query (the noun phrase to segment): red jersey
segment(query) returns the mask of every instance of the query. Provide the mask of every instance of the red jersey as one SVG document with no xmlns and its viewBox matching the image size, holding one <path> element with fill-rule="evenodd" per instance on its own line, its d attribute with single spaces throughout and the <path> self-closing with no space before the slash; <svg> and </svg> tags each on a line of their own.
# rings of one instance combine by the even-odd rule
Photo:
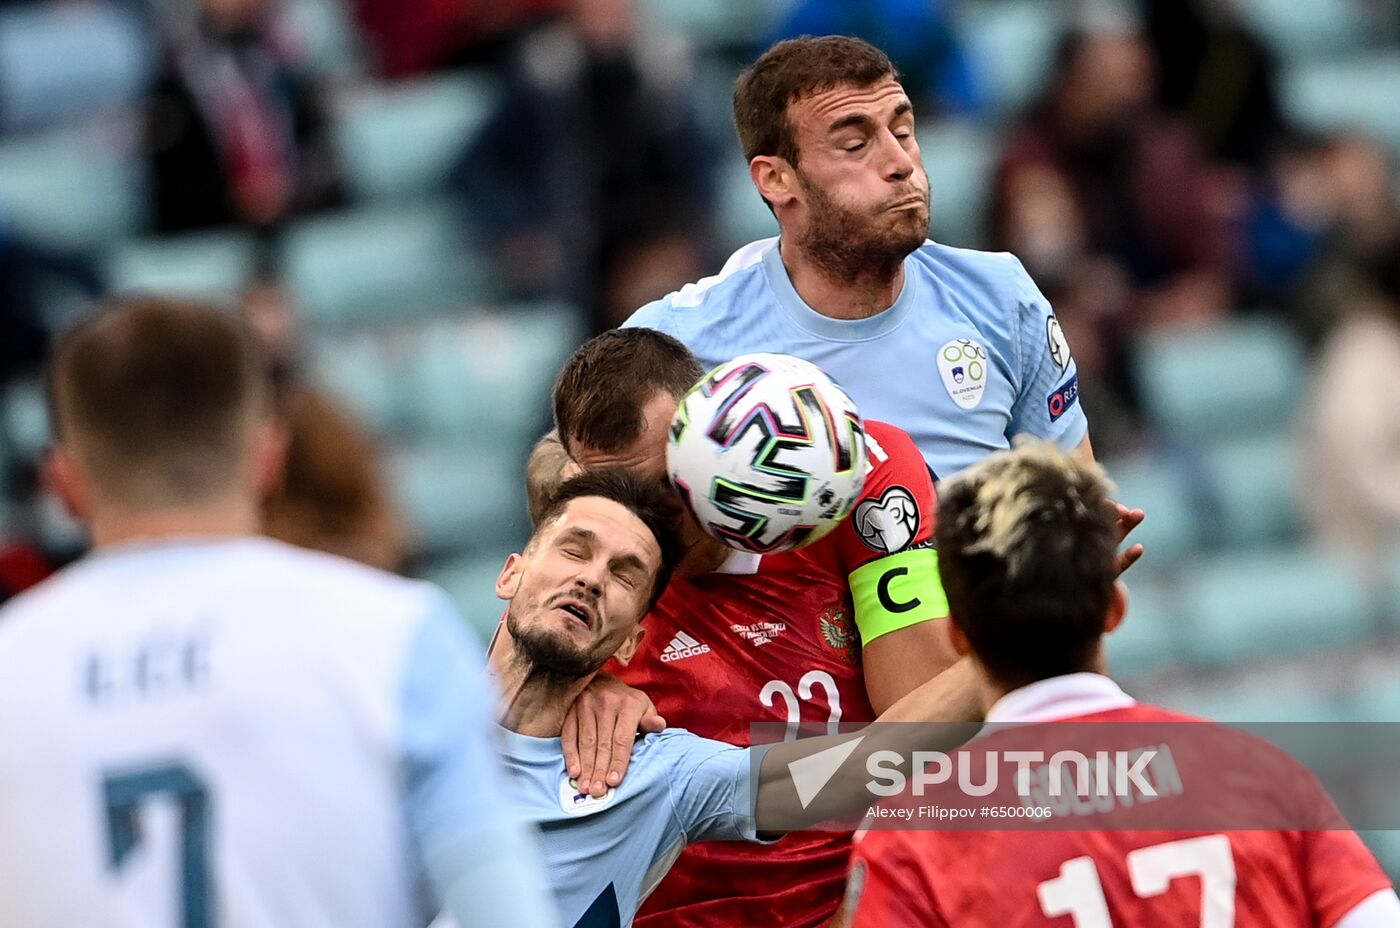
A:
<svg viewBox="0 0 1400 928">
<path fill-rule="evenodd" d="M 797 727 L 873 721 L 875 714 L 866 695 L 849 575 L 883 557 L 931 544 L 934 507 L 932 476 L 909 435 L 884 423 L 866 421 L 871 469 L 854 513 L 825 538 L 801 550 L 758 558 L 738 553 L 718 572 L 691 579 L 676 577 L 644 623 L 646 638 L 628 666 L 608 669 L 650 697 L 669 724 L 736 745 L 748 746 L 752 722 L 785 722 L 795 737 Z M 717 841 L 688 847 L 637 915 L 637 926 L 818 926 L 833 916 L 842 896 L 850 848 L 849 835 L 833 832 L 791 834 L 772 846 Z M 946 614 L 946 605 L 928 603 L 909 614 L 934 619 Z M 901 609 L 919 601 L 911 592 L 890 595 Z"/>
<path fill-rule="evenodd" d="M 1390 887 L 1390 882 L 1355 832 L 1344 830 L 1278 831 L 1115 831 L 1111 830 L 983 831 L 949 830 L 872 830 L 856 843 L 845 911 L 848 928 L 919 928 L 956 925 L 960 928 L 1185 928 L 1224 926 L 1243 928 L 1330 928 L 1365 899 Z M 1064 722 L 1197 722 L 1201 721 L 1144 704 L 1065 718 Z M 1208 780 L 1220 772 L 1198 768 L 1195 772 Z M 1192 770 L 1182 769 L 1182 778 L 1190 784 Z"/>
</svg>

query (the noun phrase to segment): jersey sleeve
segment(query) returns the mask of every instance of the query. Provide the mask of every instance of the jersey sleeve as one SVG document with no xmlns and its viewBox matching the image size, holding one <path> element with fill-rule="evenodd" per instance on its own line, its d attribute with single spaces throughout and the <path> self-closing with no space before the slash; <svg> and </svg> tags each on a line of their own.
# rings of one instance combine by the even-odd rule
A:
<svg viewBox="0 0 1400 928">
<path fill-rule="evenodd" d="M 757 784 L 754 776 L 766 748 L 739 748 L 725 743 L 699 737 L 687 732 L 677 731 L 666 734 L 667 767 L 674 773 L 667 779 L 672 807 L 688 843 L 707 840 L 733 840 L 758 841 L 755 814 Z"/>
<path fill-rule="evenodd" d="M 1012 407 L 1007 439 L 1023 434 L 1053 441 L 1064 451 L 1071 451 L 1081 443 L 1088 432 L 1088 423 L 1079 400 L 1078 371 L 1067 341 L 1049 303 L 1020 263 L 1015 258 L 1017 317 L 1016 345 L 1019 365 L 1019 390 Z"/>
<path fill-rule="evenodd" d="M 493 696 L 485 681 L 482 657 L 466 635 L 464 623 L 443 596 L 437 596 L 409 649 L 405 671 L 401 727 L 404 800 L 410 832 L 424 872 L 443 911 L 464 926 L 556 925 L 557 921 L 529 825 L 519 819 L 492 738 Z"/>
<path fill-rule="evenodd" d="M 663 298 L 651 302 L 636 310 L 620 327 L 625 328 L 648 328 L 663 332 L 674 336 L 678 336 L 674 313 L 669 298 Z"/>
<path fill-rule="evenodd" d="M 924 878 L 919 858 L 907 842 L 905 833 L 896 831 L 871 831 L 855 844 L 842 913 L 842 923 L 849 928 L 948 928 L 949 923 L 939 910 L 931 889 Z"/>
<path fill-rule="evenodd" d="M 1354 909 L 1376 893 L 1391 889 L 1391 883 L 1372 854 L 1355 832 L 1347 830 L 1303 831 L 1302 836 L 1304 856 L 1303 872 L 1314 924 L 1326 928 L 1337 925 Z"/>
<path fill-rule="evenodd" d="M 936 503 L 933 477 L 916 444 L 906 432 L 885 423 L 866 421 L 870 470 L 862 493 L 850 515 L 823 544 L 832 544 L 842 574 L 848 577 L 855 609 L 855 619 L 863 644 L 899 629 L 948 615 L 947 601 L 941 584 L 933 538 Z"/>
</svg>

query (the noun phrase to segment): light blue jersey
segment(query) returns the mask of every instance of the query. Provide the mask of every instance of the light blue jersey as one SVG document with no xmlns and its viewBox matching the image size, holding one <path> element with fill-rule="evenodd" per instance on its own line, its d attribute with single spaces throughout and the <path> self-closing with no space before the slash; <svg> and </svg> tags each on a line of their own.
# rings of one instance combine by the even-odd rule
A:
<svg viewBox="0 0 1400 928">
<path fill-rule="evenodd" d="M 654 328 L 679 338 L 709 367 L 743 354 L 762 351 L 792 354 L 820 365 L 851 394 L 864 416 L 894 424 L 912 435 L 937 477 L 944 478 L 1009 445 L 1014 436 L 1024 433 L 1055 441 L 1064 451 L 1074 449 L 1087 434 L 1075 364 L 1050 306 L 1014 255 L 959 249 L 928 241 L 905 260 L 905 286 L 888 310 L 866 319 L 842 320 L 825 317 L 807 306 L 793 289 L 774 238 L 754 242 L 735 253 L 719 273 L 641 308 L 624 325 Z"/>
<path fill-rule="evenodd" d="M 483 680 L 481 656 L 443 592 L 430 586 L 265 538 L 154 541 L 101 550 L 5 605 L 0 620 L 0 925 L 45 928 L 80 925 L 270 928 L 416 928 L 444 907 L 465 927 L 521 928 L 555 925 L 531 829 L 515 807 L 494 743 L 495 692 Z"/>
<path fill-rule="evenodd" d="M 680 728 L 642 737 L 635 744 L 625 780 L 601 798 L 581 796 L 568 778 L 560 739 L 528 737 L 503 729 L 504 753 L 524 814 L 539 825 L 546 872 L 559 908 L 560 923 L 567 928 L 616 928 L 631 925 L 635 912 L 687 844 L 703 840 L 756 840 L 753 812 L 755 792 L 751 787 L 752 750 L 698 737 Z"/>
</svg>

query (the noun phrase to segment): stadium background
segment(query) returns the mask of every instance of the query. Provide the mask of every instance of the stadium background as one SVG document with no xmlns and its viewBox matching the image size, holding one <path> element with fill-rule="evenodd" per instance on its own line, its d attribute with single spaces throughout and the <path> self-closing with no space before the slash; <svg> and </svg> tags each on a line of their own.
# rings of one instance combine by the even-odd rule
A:
<svg viewBox="0 0 1400 928">
<path fill-rule="evenodd" d="M 248 313 L 283 351 L 284 367 L 342 408 L 376 450 L 342 442 L 321 474 L 378 467 L 389 506 L 367 523 L 389 562 L 444 584 L 484 635 L 500 614 L 490 588 L 503 556 L 525 536 L 522 463 L 547 421 L 547 392 L 555 367 L 592 327 L 718 263 L 733 247 L 776 230 L 750 186 L 728 119 L 729 90 L 738 68 L 775 36 L 829 7 L 866 10 L 856 25 L 877 41 L 928 35 L 930 51 L 904 49 L 899 63 L 919 75 L 919 140 L 933 189 L 933 238 L 968 247 L 992 244 L 997 170 L 1027 109 L 1052 80 L 1057 40 L 1071 26 L 1115 33 L 1153 23 L 1162 3 L 1073 3 L 1050 0 L 879 0 L 800 4 L 787 0 L 592 0 L 603 28 L 636 29 L 632 47 L 664 52 L 666 88 L 695 120 L 676 135 L 690 147 L 671 160 L 696 175 L 661 191 L 694 199 L 665 228 L 680 250 L 659 249 L 614 282 L 530 274 L 551 253 L 547 244 L 521 257 L 497 246 L 508 217 L 480 223 L 484 125 L 520 80 L 520 52 L 545 29 L 586 30 L 577 2 L 287 0 L 276 10 L 279 49 L 323 115 L 333 193 L 282 210 L 273 222 L 178 222 L 162 216 L 153 181 L 152 138 L 164 131 L 158 85 L 196 3 L 0 2 L 0 461 L 6 480 L 0 511 L 5 569 L 13 586 L 78 553 L 82 541 L 37 483 L 35 463 L 48 438 L 36 365 L 45 332 L 75 317 L 100 293 L 138 290 L 196 295 Z M 1094 308 L 1071 288 L 1075 280 L 1096 281 L 1103 264 L 1060 267 L 1065 303 L 1052 293 L 1085 372 L 1083 403 L 1122 500 L 1149 513 L 1137 535 L 1149 552 L 1129 576 L 1133 610 L 1110 647 L 1115 672 L 1139 695 L 1229 721 L 1397 721 L 1400 710 L 1400 394 L 1389 397 L 1388 473 L 1372 473 L 1378 514 L 1390 498 L 1390 542 L 1349 549 L 1312 530 L 1308 505 L 1324 475 L 1308 446 L 1309 422 L 1344 423 L 1347 407 L 1314 408 L 1321 367 L 1378 363 L 1351 353 L 1338 331 L 1367 292 L 1400 302 L 1400 288 L 1331 286 L 1329 272 L 1374 273 L 1364 245 L 1376 228 L 1393 231 L 1400 132 L 1400 8 L 1391 0 L 1167 0 L 1184 10 L 1204 8 L 1213 46 L 1192 62 L 1173 61 L 1177 33 L 1155 35 L 1157 73 L 1184 67 L 1211 88 L 1204 100 L 1227 100 L 1257 78 L 1277 103 L 1276 144 L 1251 152 L 1215 151 L 1194 122 L 1229 240 L 1229 306 L 1117 316 L 1101 347 Z M 547 184 L 523 194 L 556 249 L 603 235 L 586 215 L 559 209 Z M 607 163 L 608 147 L 635 138 L 602 113 L 582 140 L 545 135 L 537 141 Z M 1393 872 L 1400 875 L 1400 832 L 1371 835 Z M 642 197 L 643 208 L 666 213 L 670 200 Z M 1176 117 L 1201 117 L 1178 99 Z M 316 503 L 334 509 L 337 489 Z"/>
</svg>

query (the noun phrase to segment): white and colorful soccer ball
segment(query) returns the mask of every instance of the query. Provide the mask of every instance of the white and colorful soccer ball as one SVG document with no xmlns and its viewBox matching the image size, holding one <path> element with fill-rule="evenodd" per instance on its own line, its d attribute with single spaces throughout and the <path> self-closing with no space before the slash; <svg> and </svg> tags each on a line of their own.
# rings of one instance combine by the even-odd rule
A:
<svg viewBox="0 0 1400 928">
<path fill-rule="evenodd" d="M 866 436 L 858 409 L 848 395 L 816 365 L 788 355 L 763 353 L 742 356 L 713 369 L 685 395 L 671 424 L 667 449 L 669 477 L 704 530 L 730 547 L 756 553 L 774 553 L 802 547 L 828 534 L 849 514 L 863 487 L 867 471 Z"/>
</svg>

